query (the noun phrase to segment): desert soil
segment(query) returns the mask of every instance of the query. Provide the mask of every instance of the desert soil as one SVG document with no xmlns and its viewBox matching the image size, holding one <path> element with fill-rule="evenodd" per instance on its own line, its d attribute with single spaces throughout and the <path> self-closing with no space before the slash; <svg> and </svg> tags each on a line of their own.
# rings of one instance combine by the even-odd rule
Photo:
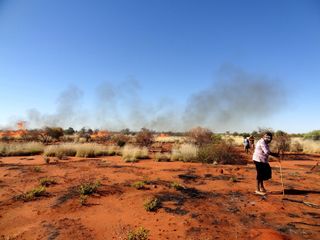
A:
<svg viewBox="0 0 320 240">
<path fill-rule="evenodd" d="M 255 168 L 247 154 L 248 165 L 212 165 L 196 163 L 170 162 L 156 162 L 151 159 L 141 161 L 137 163 L 125 163 L 117 156 L 91 159 L 71 158 L 46 164 L 42 156 L 20 157 L 4 157 L 0 159 L 0 239 L 95 239 L 99 240 L 114 239 L 125 239 L 129 231 L 141 226 L 150 231 L 149 239 L 195 239 L 199 240 L 224 239 L 320 239 L 320 197 L 320 171 L 319 166 L 310 171 L 311 167 L 320 159 L 320 155 L 288 155 L 282 162 L 286 198 L 302 202 L 295 202 L 283 200 L 278 162 L 271 162 L 273 178 L 265 183 L 269 194 L 265 197 L 255 195 Z M 31 201 L 25 202 L 16 197 L 22 193 L 39 186 L 39 179 L 49 177 L 56 180 L 57 184 L 47 187 L 48 194 Z M 78 188 L 82 183 L 94 181 L 98 179 L 101 183 L 97 193 L 89 196 L 85 205 L 80 204 Z M 147 212 L 144 208 L 145 201 L 156 196 L 161 202 L 161 207 L 154 212 Z M 147 181 L 146 189 L 138 190 L 130 185 L 136 181 Z M 177 190 L 171 187 L 172 182 L 180 183 L 184 188 Z M 40 171 L 35 171 L 36 166 L 41 167 Z"/>
</svg>

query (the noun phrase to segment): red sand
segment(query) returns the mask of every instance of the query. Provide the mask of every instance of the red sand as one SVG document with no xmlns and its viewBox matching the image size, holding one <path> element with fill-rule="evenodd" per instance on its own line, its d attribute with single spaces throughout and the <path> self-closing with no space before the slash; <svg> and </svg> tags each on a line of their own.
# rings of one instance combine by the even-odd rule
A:
<svg viewBox="0 0 320 240">
<path fill-rule="evenodd" d="M 320 239 L 320 210 L 300 203 L 282 201 L 282 189 L 277 162 L 270 163 L 273 169 L 273 179 L 265 184 L 270 193 L 266 199 L 253 194 L 255 187 L 255 169 L 248 156 L 249 165 L 245 166 L 217 165 L 207 165 L 196 163 L 168 162 L 155 162 L 151 160 L 143 160 L 138 163 L 124 163 L 120 157 L 108 157 L 93 159 L 72 158 L 55 163 L 45 164 L 42 156 L 26 157 L 11 157 L 1 158 L 0 171 L 0 239 L 126 239 L 129 230 L 142 226 L 150 231 L 150 239 L 272 239 Z M 282 162 L 285 188 L 298 190 L 285 197 L 320 205 L 320 181 L 319 167 L 309 172 L 320 156 L 309 156 L 307 160 L 287 160 Z M 17 201 L 14 197 L 39 185 L 39 178 L 49 177 L 57 180 L 58 184 L 47 187 L 49 195 L 29 202 Z M 98 193 L 90 196 L 85 206 L 80 206 L 77 188 L 83 181 L 93 181 L 99 179 L 102 184 Z M 143 208 L 144 201 L 156 195 L 162 202 L 162 207 L 155 212 L 148 212 Z M 129 185 L 135 181 L 146 180 L 151 181 L 146 190 L 137 190 Z M 186 190 L 180 191 L 170 188 L 170 182 L 177 182 L 185 186 Z M 41 172 L 34 172 L 34 166 L 41 166 Z M 238 182 L 229 181 L 232 176 L 238 178 Z M 302 192 L 309 190 L 314 192 Z"/>
</svg>

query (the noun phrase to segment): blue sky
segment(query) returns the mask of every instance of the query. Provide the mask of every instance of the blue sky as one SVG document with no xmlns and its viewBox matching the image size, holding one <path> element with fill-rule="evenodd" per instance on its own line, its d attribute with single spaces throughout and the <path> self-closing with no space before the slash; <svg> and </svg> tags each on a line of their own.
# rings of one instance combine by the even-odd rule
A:
<svg viewBox="0 0 320 240">
<path fill-rule="evenodd" d="M 146 127 L 162 130 L 182 130 L 198 125 L 208 127 L 216 131 L 251 131 L 261 127 L 269 127 L 290 132 L 304 132 L 319 129 L 320 109 L 320 2 L 308 0 L 266 1 L 206 1 L 170 0 L 56 1 L 18 1 L 0 0 L 0 127 L 14 126 L 15 120 L 27 120 L 29 127 L 39 127 L 50 124 L 79 127 L 84 126 L 113 129 Z M 252 85 L 259 85 L 263 91 L 256 92 Z M 246 101 L 252 102 L 245 106 L 237 104 Z M 223 77 L 226 68 L 228 73 Z M 242 101 L 233 96 L 241 97 Z M 208 98 L 201 97 L 203 93 Z"/>
</svg>

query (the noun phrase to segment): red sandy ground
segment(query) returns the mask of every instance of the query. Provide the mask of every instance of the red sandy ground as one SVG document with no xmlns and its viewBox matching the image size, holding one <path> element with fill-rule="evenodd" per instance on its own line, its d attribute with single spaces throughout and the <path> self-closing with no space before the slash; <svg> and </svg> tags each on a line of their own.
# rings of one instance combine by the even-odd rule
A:
<svg viewBox="0 0 320 240">
<path fill-rule="evenodd" d="M 320 209 L 294 202 L 282 200 L 282 189 L 278 163 L 272 161 L 273 179 L 266 183 L 266 187 L 270 193 L 265 199 L 253 194 L 255 187 L 255 169 L 247 154 L 249 165 L 210 165 L 195 163 L 169 162 L 155 162 L 151 159 L 133 163 L 124 163 L 119 156 L 92 159 L 72 158 L 55 163 L 45 164 L 42 156 L 24 157 L 9 157 L 1 158 L 0 171 L 0 239 L 95 239 L 99 240 L 114 239 L 126 239 L 129 230 L 142 226 L 150 231 L 149 239 L 195 239 L 199 240 L 224 239 L 320 239 Z M 320 156 L 292 155 L 282 163 L 285 188 L 288 193 L 287 198 L 305 201 L 320 205 L 320 179 L 319 168 L 309 171 Z M 39 186 L 39 178 L 48 177 L 56 179 L 58 184 L 47 187 L 48 195 L 26 203 L 13 197 Z M 82 182 L 98 180 L 102 183 L 98 193 L 90 196 L 85 206 L 80 205 L 77 189 Z M 147 212 L 143 206 L 144 202 L 154 196 L 158 197 L 162 202 L 162 206 L 155 212 Z M 134 181 L 146 180 L 151 181 L 146 190 L 138 190 L 130 186 Z M 170 188 L 172 181 L 185 185 L 186 190 L 180 191 Z M 34 166 L 41 166 L 41 172 L 34 172 Z M 238 182 L 229 181 L 232 176 L 237 178 Z"/>
</svg>

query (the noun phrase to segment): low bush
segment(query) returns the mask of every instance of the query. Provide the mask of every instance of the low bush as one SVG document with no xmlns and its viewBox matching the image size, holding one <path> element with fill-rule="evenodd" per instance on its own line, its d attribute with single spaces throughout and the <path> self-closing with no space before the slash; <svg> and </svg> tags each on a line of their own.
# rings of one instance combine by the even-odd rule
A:
<svg viewBox="0 0 320 240">
<path fill-rule="evenodd" d="M 229 143 L 223 141 L 222 143 L 216 144 L 207 145 L 200 148 L 199 149 L 196 161 L 204 163 L 209 163 L 228 164 L 246 164 L 246 161 L 244 160 L 239 152 L 237 152 L 233 145 Z"/>
<path fill-rule="evenodd" d="M 175 189 L 176 190 L 180 190 L 185 189 L 185 187 L 179 183 L 175 182 L 172 182 L 170 186 L 170 187 Z"/>
<path fill-rule="evenodd" d="M 144 203 L 144 207 L 146 211 L 152 212 L 158 210 L 156 209 L 160 208 L 161 203 L 159 199 L 157 198 L 153 198 L 149 200 L 148 200 Z"/>
<path fill-rule="evenodd" d="M 99 186 L 100 188 L 101 184 L 100 181 L 96 181 L 94 182 L 84 183 L 80 185 L 79 190 L 80 195 L 91 195 L 97 192 Z"/>
<path fill-rule="evenodd" d="M 48 186 L 57 184 L 56 180 L 49 178 L 41 178 L 39 181 L 40 185 L 45 187 L 49 187 Z"/>
<path fill-rule="evenodd" d="M 137 181 L 133 183 L 132 182 L 131 186 L 139 190 L 144 189 L 145 189 L 146 182 L 144 181 Z"/>
<path fill-rule="evenodd" d="M 29 191 L 18 196 L 17 199 L 25 201 L 30 201 L 34 200 L 38 197 L 45 196 L 46 194 L 46 188 L 44 186 L 40 186 L 38 187 L 37 187 Z"/>
<path fill-rule="evenodd" d="M 147 240 L 149 236 L 149 230 L 146 229 L 142 227 L 140 227 L 134 230 L 129 232 L 127 239 L 130 240 Z"/>
</svg>

